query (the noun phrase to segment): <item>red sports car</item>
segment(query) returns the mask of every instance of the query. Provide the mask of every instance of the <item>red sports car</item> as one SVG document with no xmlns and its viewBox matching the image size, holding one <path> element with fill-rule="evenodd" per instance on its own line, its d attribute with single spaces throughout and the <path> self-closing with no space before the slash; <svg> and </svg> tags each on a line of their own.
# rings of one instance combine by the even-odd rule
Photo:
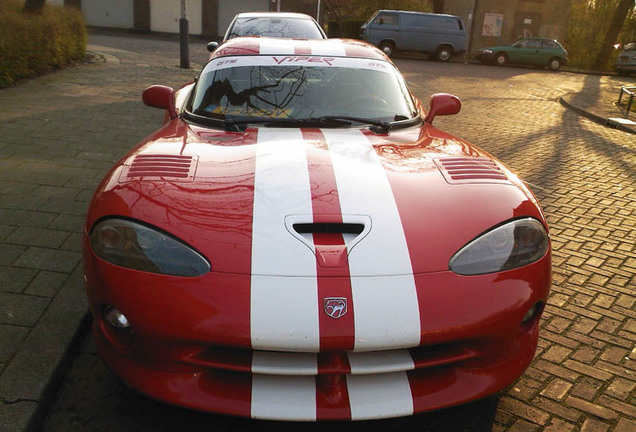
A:
<svg viewBox="0 0 636 432">
<path fill-rule="evenodd" d="M 84 231 L 85 273 L 96 344 L 105 361 L 127 384 L 154 398 L 195 409 L 265 419 L 309 421 L 332 419 L 370 419 L 408 415 L 468 402 L 500 391 L 521 375 L 535 355 L 541 314 L 551 285 L 551 252 L 546 220 L 532 192 L 498 160 L 482 150 L 433 126 L 434 116 L 458 113 L 460 100 L 448 94 L 433 95 L 428 113 L 410 92 L 397 69 L 381 51 L 362 42 L 337 40 L 309 41 L 239 37 L 220 45 L 195 82 L 177 91 L 161 85 L 144 91 L 145 104 L 165 109 L 165 124 L 117 163 L 100 184 L 91 203 Z"/>
</svg>

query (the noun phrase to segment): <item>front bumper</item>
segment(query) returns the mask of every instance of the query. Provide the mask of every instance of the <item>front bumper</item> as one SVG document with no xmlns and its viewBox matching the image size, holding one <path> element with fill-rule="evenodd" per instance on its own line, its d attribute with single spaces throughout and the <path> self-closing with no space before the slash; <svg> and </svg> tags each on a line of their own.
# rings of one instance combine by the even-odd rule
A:
<svg viewBox="0 0 636 432">
<path fill-rule="evenodd" d="M 166 277 L 114 267 L 89 254 L 86 258 L 87 293 L 94 320 L 93 333 L 98 350 L 114 372 L 130 385 L 148 396 L 173 404 L 200 410 L 264 419 L 302 421 L 327 420 L 358 420 L 401 416 L 453 406 L 485 397 L 506 387 L 522 374 L 532 360 L 538 340 L 538 322 L 550 288 L 550 254 L 530 266 L 498 274 L 465 277 L 449 272 L 415 275 L 421 322 L 421 342 L 415 346 L 394 346 L 392 335 L 386 335 L 386 348 L 366 352 L 331 350 L 327 352 L 298 352 L 288 349 L 263 351 L 251 349 L 249 329 L 233 304 L 243 301 L 233 296 L 232 288 L 251 276 L 210 273 L 200 278 Z M 112 305 L 125 312 L 134 330 L 115 330 L 103 321 L 102 312 L 105 305 Z M 530 320 L 522 324 L 523 317 L 533 305 L 538 305 L 537 312 Z"/>
<path fill-rule="evenodd" d="M 618 72 L 636 72 L 636 64 L 616 64 L 616 66 L 615 67 Z"/>
<path fill-rule="evenodd" d="M 491 63 L 494 59 L 494 52 L 487 52 L 489 53 L 483 52 L 479 52 L 479 51 L 475 54 L 475 58 L 480 61 L 484 63 Z"/>
</svg>

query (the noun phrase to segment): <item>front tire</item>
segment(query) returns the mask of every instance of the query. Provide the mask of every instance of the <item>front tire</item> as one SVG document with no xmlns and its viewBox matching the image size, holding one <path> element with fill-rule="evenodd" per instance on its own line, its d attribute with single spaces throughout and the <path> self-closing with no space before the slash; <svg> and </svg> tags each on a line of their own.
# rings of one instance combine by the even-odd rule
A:
<svg viewBox="0 0 636 432">
<path fill-rule="evenodd" d="M 548 64 L 549 69 L 553 71 L 557 71 L 561 66 L 561 60 L 557 58 L 554 58 L 550 60 Z"/>
<path fill-rule="evenodd" d="M 504 53 L 497 53 L 494 58 L 494 63 L 499 66 L 504 66 L 508 61 L 507 55 Z"/>
<path fill-rule="evenodd" d="M 382 41 L 378 46 L 379 49 L 384 52 L 387 56 L 391 57 L 394 54 L 395 50 L 395 45 L 393 42 L 389 41 Z"/>
</svg>

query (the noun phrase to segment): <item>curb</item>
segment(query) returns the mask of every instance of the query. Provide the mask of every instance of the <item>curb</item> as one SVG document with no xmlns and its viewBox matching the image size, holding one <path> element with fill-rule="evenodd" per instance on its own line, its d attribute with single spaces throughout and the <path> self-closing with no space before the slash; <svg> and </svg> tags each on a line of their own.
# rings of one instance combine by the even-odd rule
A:
<svg viewBox="0 0 636 432">
<path fill-rule="evenodd" d="M 0 432 L 33 432 L 40 431 L 50 408 L 56 398 L 64 377 L 70 368 L 72 355 L 87 333 L 91 322 L 82 282 L 82 269 L 80 263 L 69 277 L 21 346 L 2 373 L 0 381 L 0 420 Z"/>
<path fill-rule="evenodd" d="M 617 122 L 612 121 L 608 118 L 595 114 L 582 108 L 576 106 L 567 101 L 564 97 L 560 97 L 559 100 L 560 104 L 569 109 L 603 126 L 615 129 L 632 134 L 636 134 L 636 129 L 629 127 Z"/>
<path fill-rule="evenodd" d="M 117 57 L 110 54 L 105 53 L 97 51 L 87 50 L 86 53 L 89 54 L 93 55 L 97 63 L 97 61 L 105 63 L 109 63 L 120 64 L 120 61 Z"/>
</svg>

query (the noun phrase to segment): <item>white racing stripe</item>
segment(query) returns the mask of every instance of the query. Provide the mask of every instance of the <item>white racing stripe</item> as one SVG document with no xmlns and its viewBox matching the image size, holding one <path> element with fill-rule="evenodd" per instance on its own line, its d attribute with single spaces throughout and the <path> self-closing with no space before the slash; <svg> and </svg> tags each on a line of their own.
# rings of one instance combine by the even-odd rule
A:
<svg viewBox="0 0 636 432">
<path fill-rule="evenodd" d="M 416 346 L 420 343 L 420 321 L 418 301 L 409 253 L 398 209 L 385 171 L 375 151 L 366 136 L 356 129 L 343 131 L 324 129 L 323 133 L 330 150 L 343 215 L 365 215 L 371 218 L 372 227 L 368 235 L 349 251 L 349 260 L 355 320 L 355 351 L 361 351 L 391 348 L 404 348 Z"/>
<path fill-rule="evenodd" d="M 275 54 L 279 55 L 284 54 L 289 54 L 293 55 L 295 53 L 294 46 L 290 44 L 281 44 L 276 40 L 265 38 L 259 38 L 259 50 L 260 54 Z"/>
<path fill-rule="evenodd" d="M 381 351 L 371 352 L 351 352 L 347 353 L 352 375 L 362 374 L 372 374 L 394 372 L 410 370 L 414 370 L 414 362 L 408 350 L 404 349 L 400 350 Z"/>
<path fill-rule="evenodd" d="M 379 60 L 371 62 L 367 59 L 346 57 L 333 57 L 316 55 L 312 54 L 312 56 L 281 53 L 278 49 L 279 54 L 271 55 L 256 55 L 230 56 L 213 59 L 209 64 L 215 70 L 220 70 L 228 68 L 258 66 L 292 66 L 315 67 L 335 67 L 372 70 L 385 73 L 391 74 L 395 72 L 395 67 L 385 62 Z"/>
<path fill-rule="evenodd" d="M 352 420 L 360 420 L 413 415 L 413 401 L 408 378 L 405 372 L 370 375 L 346 375 Z"/>
<path fill-rule="evenodd" d="M 318 373 L 317 356 L 315 353 L 293 353 L 275 352 L 253 351 L 252 366 L 252 373 L 257 374 L 282 375 L 309 375 L 314 376 Z"/>
<path fill-rule="evenodd" d="M 320 343 L 318 316 L 318 301 L 315 256 L 311 250 L 287 231 L 284 218 L 290 214 L 307 215 L 311 218 L 312 210 L 308 168 L 301 130 L 259 128 L 255 173 L 252 249 L 251 308 L 250 314 L 251 340 L 253 349 L 289 351 L 317 351 Z"/>
<path fill-rule="evenodd" d="M 252 390 L 251 413 L 252 418 L 280 420 L 311 421 L 316 421 L 316 395 L 315 376 L 277 376 L 253 374 L 252 379 Z"/>
<path fill-rule="evenodd" d="M 344 44 L 340 41 L 332 40 L 326 47 L 325 44 L 315 44 L 311 46 L 312 55 L 325 55 L 341 57 L 345 57 L 345 48 Z"/>
</svg>

